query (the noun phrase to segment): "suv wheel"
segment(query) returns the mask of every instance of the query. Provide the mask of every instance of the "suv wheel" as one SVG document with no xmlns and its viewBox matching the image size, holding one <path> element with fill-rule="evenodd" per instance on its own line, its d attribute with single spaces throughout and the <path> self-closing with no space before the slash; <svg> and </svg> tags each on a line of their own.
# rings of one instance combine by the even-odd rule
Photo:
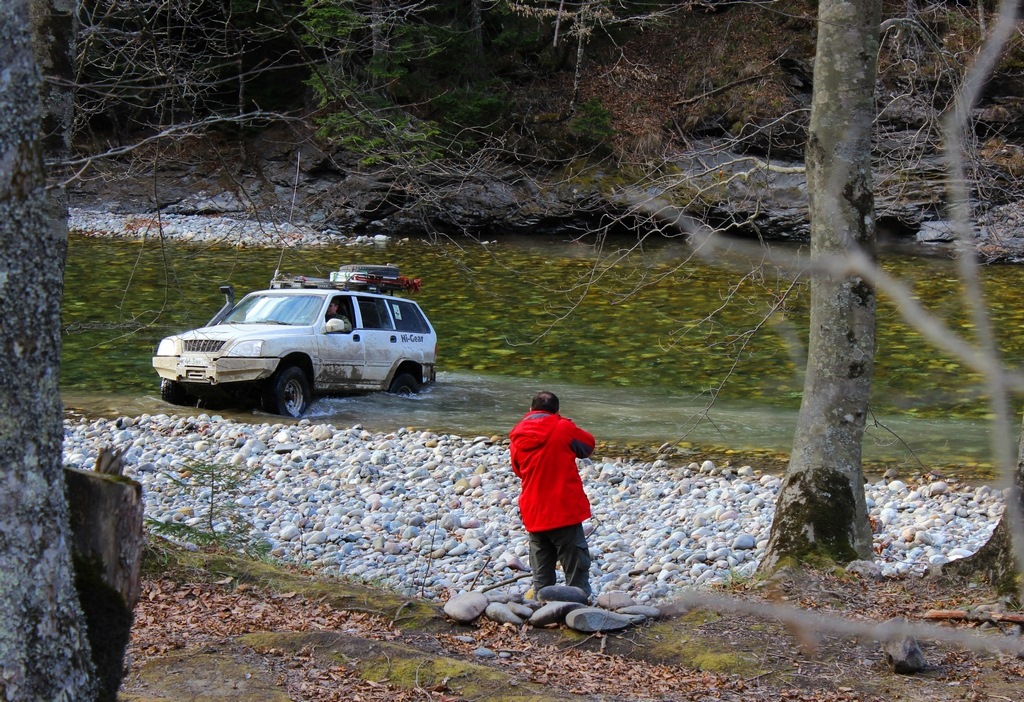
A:
<svg viewBox="0 0 1024 702">
<path fill-rule="evenodd" d="M 188 395 L 183 387 L 180 383 L 165 378 L 161 379 L 160 390 L 160 396 L 163 401 L 173 405 L 184 406 L 190 404 Z"/>
<path fill-rule="evenodd" d="M 298 366 L 288 366 L 279 370 L 272 378 L 265 392 L 263 400 L 264 409 L 275 414 L 299 418 L 308 410 L 311 395 L 309 383 L 305 373 Z"/>
<path fill-rule="evenodd" d="M 420 383 L 411 375 L 407 373 L 401 373 L 396 376 L 389 387 L 388 392 L 393 394 L 406 395 L 417 394 L 420 389 Z"/>
</svg>

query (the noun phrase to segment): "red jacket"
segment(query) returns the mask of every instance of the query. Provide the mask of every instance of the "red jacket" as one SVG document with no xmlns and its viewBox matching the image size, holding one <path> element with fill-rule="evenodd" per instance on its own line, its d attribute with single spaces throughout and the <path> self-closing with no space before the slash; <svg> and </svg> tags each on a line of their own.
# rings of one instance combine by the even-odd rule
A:
<svg viewBox="0 0 1024 702">
<path fill-rule="evenodd" d="M 580 523 L 591 516 L 590 504 L 582 485 L 575 459 L 588 457 L 593 451 L 595 443 L 593 436 L 580 428 L 571 420 L 549 412 L 529 411 L 510 433 L 510 454 L 513 471 L 523 481 L 519 504 L 522 520 L 527 531 L 539 532 Z"/>
</svg>

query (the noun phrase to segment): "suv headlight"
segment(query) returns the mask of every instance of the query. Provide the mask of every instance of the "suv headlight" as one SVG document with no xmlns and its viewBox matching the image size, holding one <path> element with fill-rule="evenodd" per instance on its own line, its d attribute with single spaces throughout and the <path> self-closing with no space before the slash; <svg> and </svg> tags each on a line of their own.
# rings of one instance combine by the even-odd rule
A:
<svg viewBox="0 0 1024 702">
<path fill-rule="evenodd" d="M 223 355 L 231 357 L 259 357 L 262 352 L 263 340 L 247 340 L 236 343 Z"/>
<path fill-rule="evenodd" d="M 160 341 L 155 354 L 158 356 L 173 356 L 177 355 L 177 347 L 174 338 L 165 338 Z"/>
</svg>

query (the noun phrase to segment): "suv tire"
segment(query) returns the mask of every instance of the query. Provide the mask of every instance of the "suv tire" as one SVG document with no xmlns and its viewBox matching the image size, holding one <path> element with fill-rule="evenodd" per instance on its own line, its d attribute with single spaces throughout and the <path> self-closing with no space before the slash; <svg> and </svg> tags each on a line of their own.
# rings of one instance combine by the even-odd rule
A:
<svg viewBox="0 0 1024 702">
<path fill-rule="evenodd" d="M 401 373 L 396 376 L 389 387 L 388 392 L 392 394 L 403 395 L 408 395 L 417 394 L 420 389 L 420 384 L 411 374 L 405 373 Z"/>
<path fill-rule="evenodd" d="M 160 396 L 162 400 L 170 404 L 180 406 L 185 406 L 190 404 L 189 397 L 183 386 L 179 383 L 165 378 L 161 380 L 160 389 Z"/>
<path fill-rule="evenodd" d="M 264 393 L 263 406 L 266 411 L 283 416 L 300 417 L 309 409 L 311 396 L 310 385 L 305 373 L 298 366 L 290 365 L 280 369 L 271 379 Z"/>
</svg>

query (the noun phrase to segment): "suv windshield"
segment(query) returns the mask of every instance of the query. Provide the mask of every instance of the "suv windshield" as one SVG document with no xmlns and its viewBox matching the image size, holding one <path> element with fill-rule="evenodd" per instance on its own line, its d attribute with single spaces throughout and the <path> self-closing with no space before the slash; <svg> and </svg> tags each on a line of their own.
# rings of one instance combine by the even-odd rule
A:
<svg viewBox="0 0 1024 702">
<path fill-rule="evenodd" d="M 260 294 L 247 296 L 225 317 L 222 323 L 250 324 L 274 324 L 307 326 L 313 324 L 318 315 L 323 302 L 323 296 L 305 295 L 269 295 Z"/>
</svg>

